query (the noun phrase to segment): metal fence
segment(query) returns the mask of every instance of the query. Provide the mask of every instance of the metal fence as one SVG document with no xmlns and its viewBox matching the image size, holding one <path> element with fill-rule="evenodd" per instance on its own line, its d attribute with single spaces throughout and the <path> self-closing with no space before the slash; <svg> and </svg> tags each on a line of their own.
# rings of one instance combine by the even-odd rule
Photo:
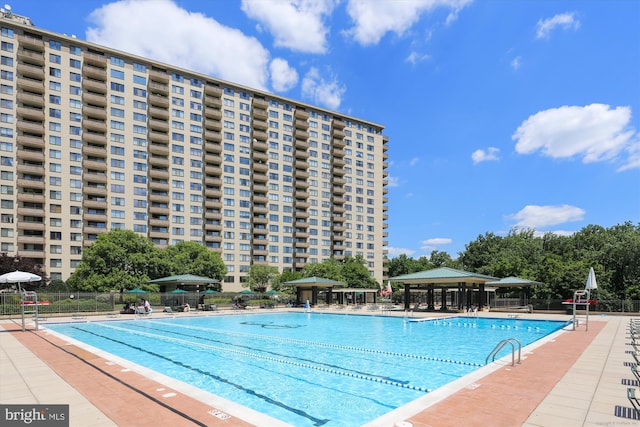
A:
<svg viewBox="0 0 640 427">
<path fill-rule="evenodd" d="M 147 299 L 155 310 L 161 310 L 166 306 L 179 309 L 186 303 L 194 310 L 205 310 L 215 306 L 220 309 L 232 308 L 234 301 L 241 298 L 246 304 L 261 307 L 272 307 L 282 303 L 284 296 L 279 299 L 273 296 L 261 294 L 220 293 L 212 294 L 207 294 L 195 292 L 175 293 L 121 293 L 117 292 L 99 293 L 38 292 L 38 301 L 47 304 L 38 306 L 39 315 L 61 315 L 77 313 L 106 313 L 121 312 L 127 303 L 136 304 L 143 298 Z M 563 304 L 563 300 L 556 299 L 523 301 L 519 298 L 493 298 L 488 302 L 491 308 L 502 310 L 518 310 L 531 305 L 535 311 L 571 312 L 572 305 Z M 598 300 L 597 304 L 590 306 L 590 311 L 606 313 L 640 313 L 640 300 Z M 9 316 L 20 315 L 20 295 L 16 292 L 0 292 L 0 315 Z"/>
<path fill-rule="evenodd" d="M 193 309 L 207 310 L 213 305 L 221 308 L 232 307 L 234 300 L 241 298 L 247 303 L 256 305 L 265 304 L 265 301 L 273 301 L 271 296 L 265 296 L 258 294 L 247 295 L 235 293 L 228 293 L 208 294 L 195 292 L 173 293 L 124 293 L 114 292 L 100 293 L 38 292 L 38 314 L 43 316 L 79 313 L 110 313 L 123 311 L 127 304 L 137 305 L 144 297 L 154 309 L 162 311 L 166 306 L 176 310 L 187 304 Z M 18 292 L 0 292 L 0 315 L 9 316 L 20 315 L 20 296 Z"/>
</svg>

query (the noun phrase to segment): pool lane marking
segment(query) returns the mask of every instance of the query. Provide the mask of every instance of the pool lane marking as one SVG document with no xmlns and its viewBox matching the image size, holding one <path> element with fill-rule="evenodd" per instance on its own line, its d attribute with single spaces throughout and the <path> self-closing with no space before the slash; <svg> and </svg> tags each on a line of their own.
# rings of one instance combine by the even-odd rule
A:
<svg viewBox="0 0 640 427">
<path fill-rule="evenodd" d="M 361 371 L 338 365 L 318 361 L 295 356 L 292 356 L 260 348 L 248 346 L 231 342 L 194 335 L 188 335 L 180 332 L 176 332 L 164 329 L 149 326 L 145 326 L 145 328 L 171 334 L 194 338 L 205 341 L 218 343 L 260 352 L 270 354 L 275 356 L 298 360 L 313 363 L 331 368 L 334 368 L 352 372 L 357 374 L 380 378 L 383 379 L 408 385 L 409 381 L 397 379 L 382 375 Z M 136 323 L 131 326 L 138 326 Z"/>
<path fill-rule="evenodd" d="M 306 363 L 296 362 L 279 358 L 261 355 L 248 352 L 230 349 L 212 345 L 199 343 L 178 338 L 172 338 L 157 334 L 134 330 L 121 328 L 110 325 L 100 325 L 105 327 L 117 330 L 124 330 L 136 334 L 163 341 L 168 341 L 178 343 L 184 345 L 189 345 L 206 349 L 210 349 L 233 354 L 236 354 L 251 358 L 270 361 L 330 373 L 379 383 L 428 393 L 432 390 L 419 386 L 415 386 L 400 382 L 373 377 L 369 375 L 359 374 L 342 370 L 327 368 Z M 99 334 L 87 331 L 89 333 L 109 339 Z"/>
<path fill-rule="evenodd" d="M 326 348 L 331 348 L 355 351 L 365 353 L 371 353 L 399 357 L 448 363 L 478 367 L 482 367 L 486 365 L 480 363 L 441 358 L 429 356 L 406 353 L 395 352 L 351 346 L 333 344 L 314 341 L 300 340 L 292 338 L 277 337 L 269 336 L 268 340 L 278 341 L 296 344 L 311 345 Z M 239 332 L 229 333 L 228 331 L 212 328 L 208 328 L 185 325 L 175 325 L 163 322 L 164 325 L 168 325 L 178 327 L 182 329 L 189 329 L 200 330 L 204 332 L 214 332 L 229 335 L 238 335 L 266 339 L 262 335 L 245 332 Z"/>
<path fill-rule="evenodd" d="M 136 350 L 140 352 L 149 354 L 200 374 L 229 385 L 265 401 L 288 411 L 292 412 L 313 422 L 315 426 L 322 426 L 331 420 L 329 419 L 321 419 L 313 416 L 299 409 L 291 407 L 273 399 L 254 390 L 233 382 L 225 378 L 212 373 L 170 358 L 170 357 L 154 352 L 148 350 L 95 332 L 83 329 L 78 326 L 69 326 L 73 329 L 111 341 L 115 342 Z M 171 339 L 177 341 L 183 341 L 185 340 Z M 185 341 L 190 344 L 195 344 L 188 341 Z M 147 334 L 152 336 L 155 334 Z"/>
</svg>

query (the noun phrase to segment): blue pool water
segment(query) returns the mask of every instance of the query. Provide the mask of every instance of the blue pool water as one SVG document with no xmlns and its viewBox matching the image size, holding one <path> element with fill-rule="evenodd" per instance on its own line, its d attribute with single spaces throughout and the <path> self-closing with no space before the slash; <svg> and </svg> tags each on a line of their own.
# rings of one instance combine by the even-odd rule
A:
<svg viewBox="0 0 640 427">
<path fill-rule="evenodd" d="M 281 420 L 295 426 L 359 426 L 430 392 L 483 366 L 488 355 L 501 340 L 515 337 L 525 346 L 563 327 L 565 322 L 532 320 L 459 317 L 414 322 L 397 317 L 316 313 L 266 313 L 258 314 L 181 317 L 65 324 L 49 324 L 48 328 L 105 351 Z M 497 358 L 509 354 L 512 347 L 508 346 Z"/>
</svg>

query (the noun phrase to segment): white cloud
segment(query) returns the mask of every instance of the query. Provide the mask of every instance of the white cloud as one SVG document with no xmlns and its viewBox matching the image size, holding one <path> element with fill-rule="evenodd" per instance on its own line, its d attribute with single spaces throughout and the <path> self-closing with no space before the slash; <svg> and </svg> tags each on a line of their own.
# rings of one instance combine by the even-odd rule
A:
<svg viewBox="0 0 640 427">
<path fill-rule="evenodd" d="M 411 256 L 415 253 L 415 251 L 410 249 L 405 248 L 387 247 L 388 255 L 389 258 L 393 258 L 402 255 L 400 254 L 404 254 L 410 257 Z"/>
<path fill-rule="evenodd" d="M 417 52 L 413 51 L 407 56 L 406 61 L 414 65 L 419 62 L 421 62 L 429 59 L 432 57 L 428 54 L 421 54 Z"/>
<path fill-rule="evenodd" d="M 522 58 L 523 57 L 519 56 L 515 58 L 510 62 L 511 67 L 515 70 L 518 70 L 522 65 Z"/>
<path fill-rule="evenodd" d="M 486 161 L 495 161 L 499 160 L 498 154 L 500 150 L 495 147 L 488 147 L 486 151 L 482 149 L 479 149 L 473 152 L 471 157 L 474 164 L 477 164 Z"/>
<path fill-rule="evenodd" d="M 574 221 L 579 221 L 584 218 L 585 212 L 583 209 L 569 205 L 548 206 L 528 205 L 515 214 L 506 217 L 517 222 L 513 227 L 528 229 L 538 229 Z"/>
<path fill-rule="evenodd" d="M 554 158 L 569 158 L 580 155 L 584 163 L 588 163 L 616 159 L 623 163 L 619 170 L 640 167 L 639 136 L 631 125 L 631 107 L 612 107 L 602 104 L 592 104 L 583 107 L 577 106 L 566 106 L 545 110 L 532 115 L 520 125 L 512 137 L 516 142 L 516 151 L 521 154 L 530 154 L 540 150 L 544 155 Z M 624 153 L 629 157 L 624 159 Z"/>
<path fill-rule="evenodd" d="M 310 69 L 303 79 L 302 84 L 302 95 L 306 98 L 311 99 L 313 103 L 319 104 L 333 110 L 337 110 L 341 104 L 342 98 L 346 90 L 344 87 L 339 84 L 334 77 L 329 82 L 323 78 L 316 67 Z"/>
<path fill-rule="evenodd" d="M 409 165 L 412 167 L 419 163 L 419 160 L 421 160 L 417 157 L 415 157 L 410 160 Z"/>
<path fill-rule="evenodd" d="M 447 24 L 455 20 L 459 11 L 472 1 L 470 0 L 414 0 L 408 1 L 386 0 L 349 0 L 347 11 L 355 26 L 346 32 L 362 45 L 376 45 L 386 33 L 391 32 L 402 35 L 418 21 L 422 13 L 430 11 L 438 7 L 442 7 L 452 9 L 452 13 L 447 17 Z"/>
<path fill-rule="evenodd" d="M 242 84 L 258 89 L 267 89 L 269 53 L 257 39 L 247 36 L 235 29 L 224 26 L 215 20 L 199 13 L 192 13 L 179 7 L 172 0 L 122 0 L 107 4 L 93 11 L 89 18 L 93 26 L 87 30 L 86 37 L 88 41 L 133 53 L 138 55 Z"/>
<path fill-rule="evenodd" d="M 438 247 L 443 245 L 447 245 L 452 243 L 452 239 L 448 238 L 431 238 L 422 241 L 420 249 L 423 251 L 428 251 L 439 250 Z"/>
<path fill-rule="evenodd" d="M 281 0 L 275 1 L 253 0 L 243 0 L 241 6 L 242 10 L 247 16 L 260 22 L 273 35 L 275 47 L 283 47 L 295 51 L 309 53 L 325 53 L 327 49 L 326 35 L 328 31 L 323 20 L 331 14 L 337 2 L 333 0 Z"/>
<path fill-rule="evenodd" d="M 389 176 L 388 179 L 388 187 L 398 187 L 399 185 L 399 178 L 394 176 Z"/>
<path fill-rule="evenodd" d="M 296 70 L 289 66 L 288 62 L 284 59 L 276 58 L 271 63 L 269 67 L 273 90 L 280 92 L 286 92 L 295 86 L 298 82 L 298 74 Z"/>
<path fill-rule="evenodd" d="M 567 30 L 572 29 L 577 30 L 580 26 L 580 22 L 575 17 L 575 13 L 562 13 L 564 14 L 559 14 L 547 19 L 538 21 L 537 26 L 536 38 L 540 39 L 545 38 L 549 38 L 551 31 L 558 27 Z"/>
</svg>

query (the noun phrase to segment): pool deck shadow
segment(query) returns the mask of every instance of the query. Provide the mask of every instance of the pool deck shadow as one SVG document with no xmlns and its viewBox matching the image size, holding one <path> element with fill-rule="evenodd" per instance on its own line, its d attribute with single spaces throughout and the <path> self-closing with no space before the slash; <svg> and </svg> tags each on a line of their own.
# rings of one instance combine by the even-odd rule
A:
<svg viewBox="0 0 640 427">
<path fill-rule="evenodd" d="M 530 351 L 524 352 L 522 363 L 512 367 L 509 360 L 502 359 L 493 364 L 491 372 L 455 389 L 428 395 L 364 425 L 370 427 L 392 427 L 397 425 L 419 427 L 478 426 L 511 427 L 564 426 L 640 426 L 626 397 L 627 384 L 634 378 L 629 366 L 634 360 L 629 351 L 628 325 L 630 316 L 592 316 L 587 329 L 582 325 L 575 330 L 561 333 Z M 283 423 L 230 402 L 176 386 L 165 378 L 151 373 L 139 373 L 110 358 L 95 354 L 61 339 L 45 330 L 22 332 L 17 321 L 3 320 L 0 326 L 0 404 L 70 404 L 70 426 L 162 426 L 166 425 L 237 426 L 285 426 Z M 521 318 L 568 320 L 570 316 L 527 314 Z M 501 317 L 495 313 L 485 313 L 492 317 Z"/>
</svg>

